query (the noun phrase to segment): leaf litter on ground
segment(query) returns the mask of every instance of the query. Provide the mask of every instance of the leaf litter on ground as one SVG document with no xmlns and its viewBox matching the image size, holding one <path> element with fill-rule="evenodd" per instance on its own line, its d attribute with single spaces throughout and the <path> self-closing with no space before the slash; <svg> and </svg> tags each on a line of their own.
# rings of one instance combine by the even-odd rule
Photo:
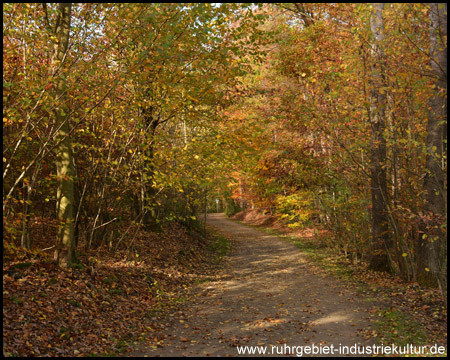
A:
<svg viewBox="0 0 450 360">
<path fill-rule="evenodd" d="M 184 301 L 180 290 L 185 290 L 186 296 L 191 285 L 205 278 L 213 276 L 211 270 L 215 265 L 209 263 L 213 256 L 210 244 L 212 240 L 195 231 L 190 234 L 180 226 L 173 226 L 158 234 L 139 230 L 131 248 L 123 246 L 112 253 L 105 244 L 95 250 L 95 256 L 80 255 L 77 263 L 64 270 L 54 264 L 49 253 L 32 253 L 21 249 L 13 244 L 5 247 L 3 270 L 3 355 L 8 356 L 78 356 L 113 355 L 130 351 L 136 343 L 145 339 L 155 346 L 161 346 L 165 340 L 162 329 L 170 324 L 160 321 L 168 313 L 176 311 L 178 305 Z M 47 248 L 48 244 L 41 243 L 36 245 Z"/>
</svg>

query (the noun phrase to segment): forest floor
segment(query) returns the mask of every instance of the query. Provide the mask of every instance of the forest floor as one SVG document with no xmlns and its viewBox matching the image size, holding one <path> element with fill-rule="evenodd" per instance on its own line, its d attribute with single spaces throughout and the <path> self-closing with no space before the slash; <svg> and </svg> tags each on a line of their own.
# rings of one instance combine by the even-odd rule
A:
<svg viewBox="0 0 450 360">
<path fill-rule="evenodd" d="M 32 219 L 32 224 L 37 224 L 32 228 L 33 250 L 25 250 L 19 246 L 18 240 L 4 239 L 3 268 L 3 356 L 117 356 L 133 350 L 137 343 L 149 338 L 155 346 L 163 343 L 166 323 L 160 320 L 175 312 L 184 299 L 180 295 L 180 289 L 187 289 L 214 273 L 218 257 L 222 251 L 220 239 L 210 233 L 206 236 L 201 229 L 187 231 L 183 226 L 172 223 L 159 233 L 148 232 L 135 226 L 128 231 L 129 236 L 125 240 L 115 239 L 115 246 L 111 249 L 104 241 L 91 250 L 91 254 L 80 244 L 74 263 L 67 269 L 59 268 L 53 261 L 53 246 L 55 235 L 52 227 L 47 226 L 43 229 L 39 224 L 42 219 Z M 121 232 L 125 234 L 129 225 L 124 223 Z"/>
<path fill-rule="evenodd" d="M 165 342 L 160 346 L 142 347 L 130 355 L 135 356 L 238 356 L 239 346 L 260 346 L 266 349 L 266 355 L 285 354 L 290 348 L 295 356 L 303 345 L 334 346 L 334 356 L 339 355 L 339 347 L 356 345 L 369 346 L 375 344 L 376 331 L 373 326 L 379 306 L 374 298 L 368 298 L 357 292 L 354 287 L 341 281 L 313 264 L 292 244 L 277 237 L 227 219 L 221 214 L 211 214 L 208 218 L 208 223 L 232 239 L 233 249 L 218 275 L 209 281 L 196 285 L 195 294 L 171 320 L 171 326 L 166 328 Z"/>
<path fill-rule="evenodd" d="M 296 354 L 304 345 L 343 346 L 383 344 L 447 345 L 447 314 L 437 289 L 424 289 L 386 274 L 368 272 L 359 264 L 353 265 L 341 257 L 332 256 L 319 244 L 321 233 L 310 229 L 295 232 L 289 231 L 273 218 L 252 212 L 237 215 L 237 219 L 252 225 L 243 225 L 220 214 L 212 214 L 208 216 L 207 236 L 200 230 L 187 231 L 183 227 L 171 225 L 161 233 L 149 233 L 139 229 L 132 230 L 133 236 L 109 250 L 106 243 L 96 248 L 93 256 L 79 251 L 77 260 L 69 269 L 61 269 L 53 263 L 51 246 L 55 234 L 39 235 L 42 229 L 38 226 L 32 234 L 35 250 L 25 251 L 13 242 L 5 241 L 3 257 L 3 356 L 218 356 L 237 356 L 241 346 L 266 346 L 266 354 L 276 355 L 291 349 Z"/>
<path fill-rule="evenodd" d="M 238 356 L 243 346 L 259 346 L 259 351 L 266 351 L 265 355 L 277 356 L 290 353 L 298 357 L 302 345 L 306 355 L 307 346 L 334 346 L 334 355 L 338 356 L 339 347 L 358 345 L 373 347 L 373 345 L 425 345 L 429 347 L 436 344 L 446 351 L 447 333 L 447 313 L 437 290 L 419 288 L 387 274 L 368 272 L 360 264 L 353 266 L 337 257 L 324 254 L 315 246 L 311 253 L 306 246 L 299 252 L 297 239 L 310 240 L 318 235 L 311 230 L 300 232 L 290 230 L 272 217 L 250 212 L 236 215 L 235 219 L 249 223 L 252 227 L 227 219 L 221 214 L 210 214 L 207 222 L 231 239 L 233 249 L 214 276 L 190 289 L 190 296 L 177 313 L 171 314 L 164 338 L 164 343 L 141 345 L 131 356 Z M 282 238 L 284 233 L 288 233 L 287 240 Z M 253 356 L 261 356 L 257 349 Z M 252 356 L 249 352 L 241 355 Z M 272 234 L 274 228 L 277 235 Z"/>
</svg>

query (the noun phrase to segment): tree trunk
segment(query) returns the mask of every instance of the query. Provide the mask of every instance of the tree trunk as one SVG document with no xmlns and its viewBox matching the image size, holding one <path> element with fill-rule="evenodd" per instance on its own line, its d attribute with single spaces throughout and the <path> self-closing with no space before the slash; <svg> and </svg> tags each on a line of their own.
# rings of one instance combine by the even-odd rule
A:
<svg viewBox="0 0 450 360">
<path fill-rule="evenodd" d="M 371 143 L 371 171 L 370 175 L 371 179 L 372 215 L 372 253 L 370 257 L 370 269 L 378 271 L 390 271 L 390 265 L 389 257 L 390 239 L 388 220 L 387 197 L 387 185 L 385 165 L 386 163 L 386 140 L 384 136 L 386 107 L 387 101 L 385 91 L 385 82 L 384 53 L 382 47 L 384 26 L 382 15 L 384 4 L 376 2 L 373 6 L 373 12 L 370 21 L 370 25 L 374 38 L 373 48 L 374 60 L 372 68 L 372 86 L 371 95 L 370 118 L 372 134 Z"/>
<path fill-rule="evenodd" d="M 424 180 L 423 215 L 426 220 L 422 222 L 420 235 L 417 248 L 418 266 L 417 272 L 419 282 L 426 285 L 434 285 L 438 283 L 442 291 L 446 294 L 446 234 L 442 227 L 446 222 L 446 181 L 445 166 L 443 157 L 446 152 L 446 135 L 447 105 L 446 101 L 447 87 L 446 75 L 447 71 L 446 39 L 447 35 L 447 4 L 431 3 L 430 8 L 430 62 L 432 74 L 435 80 L 434 94 L 429 101 L 429 108 L 427 130 L 427 141 L 426 174 Z"/>
<path fill-rule="evenodd" d="M 157 127 L 159 123 L 158 120 L 153 118 L 153 107 L 151 106 L 148 108 L 143 110 L 143 115 L 147 133 L 147 141 L 148 141 L 145 160 L 144 161 L 143 177 L 144 195 L 143 201 L 144 209 L 143 223 L 148 231 L 160 231 L 160 226 L 157 220 L 157 215 L 155 205 L 153 204 L 156 193 L 156 190 L 153 185 L 155 167 L 154 162 L 154 138 Z"/>
<path fill-rule="evenodd" d="M 71 140 L 69 136 L 70 129 L 68 115 L 69 112 L 65 103 L 66 91 L 65 75 L 67 75 L 67 71 L 63 63 L 65 55 L 68 49 L 69 38 L 71 23 L 71 3 L 60 3 L 59 8 L 60 12 L 58 16 L 59 20 L 55 33 L 57 40 L 54 45 L 54 51 L 52 65 L 53 73 L 58 72 L 55 76 L 55 100 L 56 102 L 54 112 L 56 126 L 58 130 L 56 134 L 56 141 L 59 143 L 55 149 L 56 157 L 57 179 L 57 216 L 59 223 L 55 255 L 55 259 L 60 266 L 65 267 L 70 265 L 74 248 L 73 206 L 74 202 L 73 167 L 73 158 Z"/>
</svg>

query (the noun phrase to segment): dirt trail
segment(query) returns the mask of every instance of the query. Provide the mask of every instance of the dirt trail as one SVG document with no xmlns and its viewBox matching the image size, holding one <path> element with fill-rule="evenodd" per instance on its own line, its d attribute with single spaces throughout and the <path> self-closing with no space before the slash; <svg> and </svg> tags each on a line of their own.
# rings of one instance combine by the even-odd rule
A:
<svg viewBox="0 0 450 360">
<path fill-rule="evenodd" d="M 271 354 L 273 344 L 278 350 L 312 344 L 333 345 L 336 350 L 341 345 L 373 345 L 373 340 L 365 340 L 361 333 L 361 329 L 368 329 L 370 324 L 368 309 L 371 304 L 364 301 L 342 283 L 328 275 L 318 274 L 308 264 L 304 255 L 293 245 L 279 238 L 229 220 L 223 214 L 211 214 L 208 219 L 209 224 L 233 237 L 233 250 L 219 280 L 197 285 L 196 296 L 186 306 L 186 310 L 173 319 L 173 324 L 162 347 L 139 350 L 139 355 L 152 356 L 238 356 L 237 346 L 245 345 L 252 346 L 259 345 L 268 346 L 266 355 Z"/>
</svg>

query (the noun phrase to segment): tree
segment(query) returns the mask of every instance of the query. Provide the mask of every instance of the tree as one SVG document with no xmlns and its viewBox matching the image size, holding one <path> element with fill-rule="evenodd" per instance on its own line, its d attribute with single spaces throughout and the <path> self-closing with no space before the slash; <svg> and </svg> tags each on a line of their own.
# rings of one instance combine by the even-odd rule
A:
<svg viewBox="0 0 450 360">
<path fill-rule="evenodd" d="M 374 61 L 372 67 L 372 82 L 370 112 L 370 119 L 372 136 L 371 141 L 371 163 L 370 174 L 372 205 L 372 235 L 373 237 L 372 252 L 370 260 L 370 269 L 384 271 L 389 270 L 389 259 L 390 237 L 388 224 L 387 193 L 386 172 L 385 168 L 386 162 L 386 140 L 384 135 L 385 127 L 386 105 L 387 107 L 384 55 L 383 45 L 384 33 L 383 14 L 384 4 L 380 3 L 374 3 L 372 15 L 370 21 L 371 30 L 374 38 L 372 47 L 373 51 Z"/>
<path fill-rule="evenodd" d="M 72 3 L 59 3 L 59 11 L 53 31 L 48 20 L 47 9 L 43 4 L 49 30 L 54 32 L 53 54 L 51 70 L 51 76 L 55 78 L 54 96 L 55 104 L 53 112 L 55 120 L 55 127 L 59 129 L 56 133 L 56 137 L 57 145 L 55 149 L 57 174 L 57 218 L 59 222 L 56 242 L 55 259 L 60 266 L 65 267 L 70 265 L 74 248 L 74 230 L 73 217 L 74 195 L 74 182 L 73 157 L 71 139 L 69 135 L 70 130 L 69 119 L 69 111 L 66 102 L 66 77 L 68 72 L 65 65 L 65 59 L 67 54 L 70 34 L 71 22 L 71 15 Z"/>
<path fill-rule="evenodd" d="M 447 92 L 447 4 L 430 3 L 430 66 L 433 79 L 433 93 L 429 101 L 426 145 L 427 149 L 426 158 L 426 173 L 423 185 L 424 192 L 423 201 L 423 220 L 421 228 L 422 232 L 419 237 L 417 253 L 418 257 L 418 278 L 422 283 L 429 284 L 437 281 L 442 291 L 446 293 L 446 233 L 444 228 L 446 219 L 446 178 L 445 171 L 447 104 L 446 98 Z"/>
</svg>

